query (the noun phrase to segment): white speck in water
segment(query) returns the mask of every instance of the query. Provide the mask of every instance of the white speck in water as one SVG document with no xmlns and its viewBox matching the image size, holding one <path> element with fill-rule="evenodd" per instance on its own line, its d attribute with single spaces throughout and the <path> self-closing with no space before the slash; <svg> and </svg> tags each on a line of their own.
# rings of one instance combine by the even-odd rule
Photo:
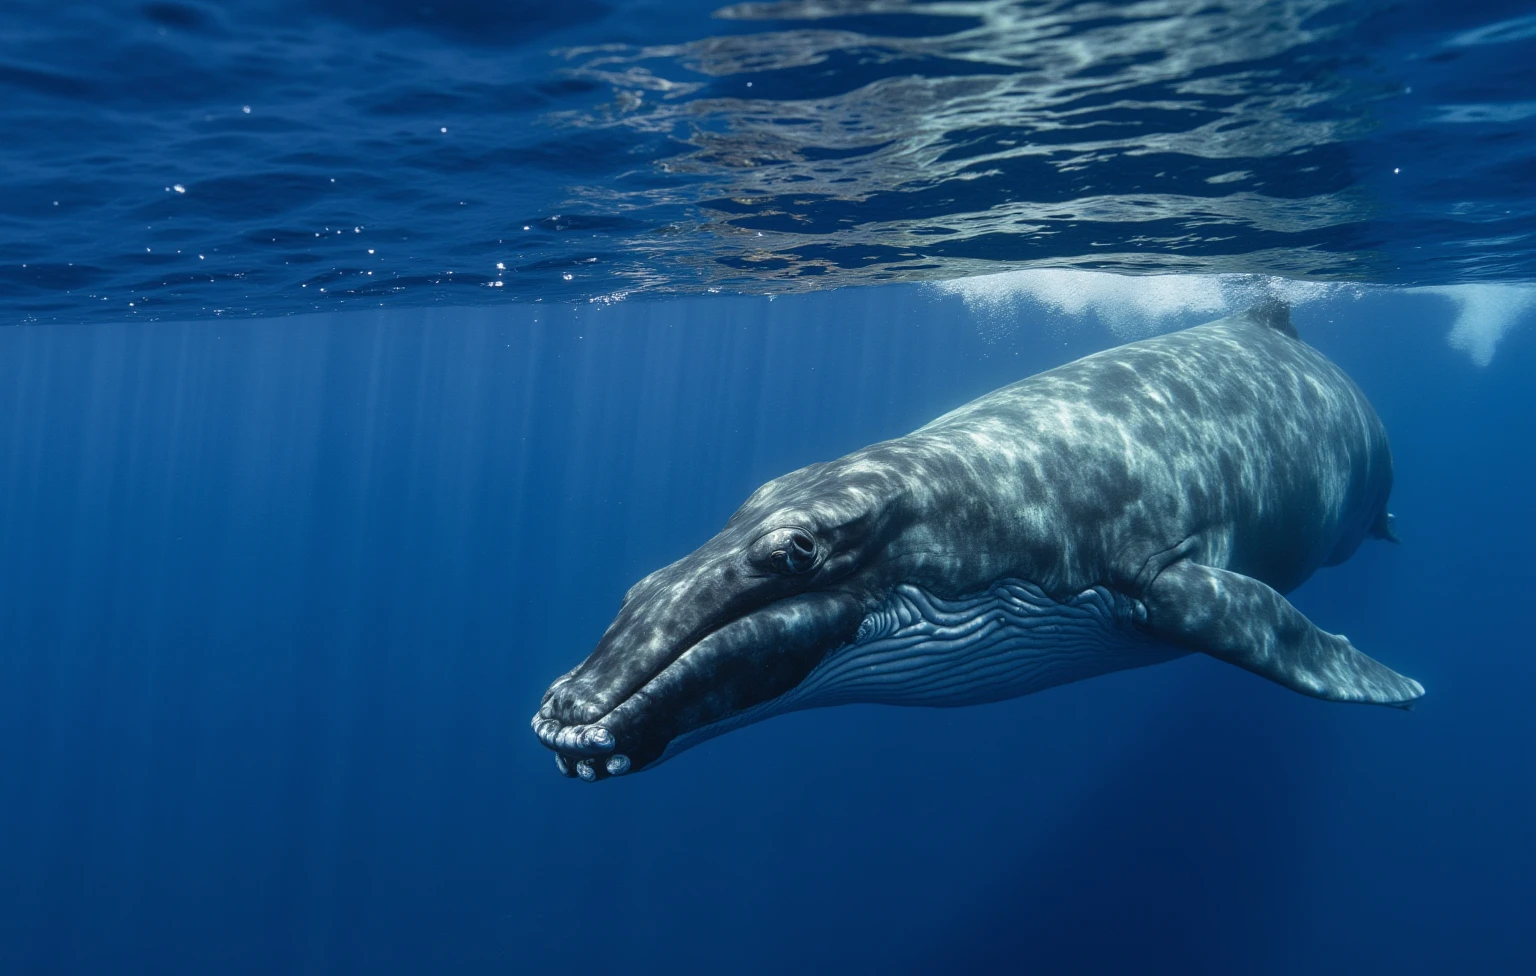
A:
<svg viewBox="0 0 1536 976">
<path fill-rule="evenodd" d="M 204 260 L 205 259 L 204 255 L 200 254 L 198 256 L 200 260 Z"/>
<path fill-rule="evenodd" d="M 174 184 L 172 189 L 179 194 L 184 194 L 186 190 L 183 184 Z"/>
<path fill-rule="evenodd" d="M 245 105 L 241 107 L 244 114 L 250 114 L 252 110 L 249 105 Z"/>
<path fill-rule="evenodd" d="M 375 249 L 368 249 L 368 253 L 371 255 L 375 253 Z"/>
<path fill-rule="evenodd" d="M 440 127 L 440 133 L 446 134 L 447 130 L 448 131 L 446 126 L 442 127 Z"/>
<path fill-rule="evenodd" d="M 505 270 L 505 266 L 503 262 L 499 262 L 495 265 L 497 270 Z"/>
<path fill-rule="evenodd" d="M 1395 167 L 1393 171 L 1395 175 L 1400 173 L 1400 168 Z"/>
<path fill-rule="evenodd" d="M 573 280 L 573 274 L 567 272 L 562 275 L 564 280 L 569 281 Z"/>
<path fill-rule="evenodd" d="M 522 230 L 526 231 L 530 230 L 530 226 L 528 225 L 524 225 Z"/>
</svg>

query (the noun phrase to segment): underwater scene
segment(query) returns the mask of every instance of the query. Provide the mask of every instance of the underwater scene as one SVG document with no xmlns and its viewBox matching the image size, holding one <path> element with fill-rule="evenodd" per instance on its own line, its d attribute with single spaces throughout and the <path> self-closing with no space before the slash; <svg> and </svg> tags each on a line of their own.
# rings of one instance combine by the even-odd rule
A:
<svg viewBox="0 0 1536 976">
<path fill-rule="evenodd" d="M 1536 15 L 1528 3 L 1359 0 L 634 0 L 11 1 L 0 14 L 0 540 L 0 974 L 847 973 L 1503 974 L 1536 972 L 1536 660 L 1528 617 L 1536 461 Z"/>
</svg>

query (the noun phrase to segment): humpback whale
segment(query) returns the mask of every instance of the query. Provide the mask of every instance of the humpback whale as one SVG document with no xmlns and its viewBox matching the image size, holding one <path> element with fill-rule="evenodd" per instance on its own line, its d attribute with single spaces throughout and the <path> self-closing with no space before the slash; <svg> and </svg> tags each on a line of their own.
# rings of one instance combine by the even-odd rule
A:
<svg viewBox="0 0 1536 976">
<path fill-rule="evenodd" d="M 1424 689 L 1308 620 L 1284 597 L 1320 567 L 1340 563 L 1367 538 L 1396 540 L 1387 507 L 1393 464 L 1385 428 L 1362 392 L 1337 366 L 1297 337 L 1285 306 L 1272 302 L 1216 322 L 1102 351 L 992 392 L 908 434 L 774 479 L 754 492 L 712 540 L 635 584 L 589 658 L 551 684 L 531 724 L 564 775 L 592 781 L 651 767 L 716 734 L 787 711 L 846 703 L 956 706 L 1011 698 L 1099 675 L 1202 652 L 1316 699 L 1407 707 Z"/>
</svg>

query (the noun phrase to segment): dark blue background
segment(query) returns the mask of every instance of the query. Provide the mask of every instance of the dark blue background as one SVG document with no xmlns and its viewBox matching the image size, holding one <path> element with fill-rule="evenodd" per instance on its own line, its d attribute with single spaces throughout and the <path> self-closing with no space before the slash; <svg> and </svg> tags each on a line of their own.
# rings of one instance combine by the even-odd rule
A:
<svg viewBox="0 0 1536 976">
<path fill-rule="evenodd" d="M 1366 387 L 1395 437 L 1402 546 L 1372 544 L 1295 595 L 1308 614 L 1429 687 L 1415 713 L 1317 703 L 1202 657 L 1099 679 L 991 707 L 941 711 L 852 707 L 788 716 L 717 739 L 652 772 L 591 787 L 562 779 L 526 725 L 547 682 L 587 653 L 632 581 L 704 540 L 762 479 L 909 429 L 980 392 L 1115 341 L 1107 332 L 1029 313 L 1013 332 L 977 328 L 960 299 L 904 286 L 793 299 L 722 299 L 191 324 L 0 329 L 0 972 L 206 974 L 572 972 L 681 973 L 1079 971 L 1216 973 L 1525 972 L 1536 963 L 1536 781 L 1529 604 L 1533 333 L 1515 331 L 1484 370 L 1445 347 L 1448 302 L 1397 296 L 1303 307 L 1297 325 Z"/>
</svg>

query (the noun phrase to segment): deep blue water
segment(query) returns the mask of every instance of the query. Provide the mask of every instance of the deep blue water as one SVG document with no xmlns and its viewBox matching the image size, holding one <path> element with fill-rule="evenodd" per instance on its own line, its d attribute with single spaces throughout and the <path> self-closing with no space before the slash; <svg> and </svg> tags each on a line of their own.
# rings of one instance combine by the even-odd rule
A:
<svg viewBox="0 0 1536 976">
<path fill-rule="evenodd" d="M 0 399 L 0 976 L 501 973 L 1524 973 L 1536 971 L 1536 665 L 1528 617 L 1536 431 L 1534 16 L 1516 2 L 821 3 L 241 0 L 237 3 L 12 1 L 0 24 Z M 950 710 L 844 707 L 788 715 L 717 738 L 656 769 L 591 786 L 561 777 L 527 725 L 546 686 L 590 651 L 631 583 L 703 542 L 763 480 L 909 430 L 994 387 L 1122 341 L 1203 321 L 1275 294 L 1290 303 L 1301 335 L 1340 363 L 1373 399 L 1394 441 L 1399 546 L 1374 542 L 1292 594 L 1302 611 L 1429 689 L 1413 712 L 1319 703 L 1200 655 L 984 707 Z"/>
</svg>

